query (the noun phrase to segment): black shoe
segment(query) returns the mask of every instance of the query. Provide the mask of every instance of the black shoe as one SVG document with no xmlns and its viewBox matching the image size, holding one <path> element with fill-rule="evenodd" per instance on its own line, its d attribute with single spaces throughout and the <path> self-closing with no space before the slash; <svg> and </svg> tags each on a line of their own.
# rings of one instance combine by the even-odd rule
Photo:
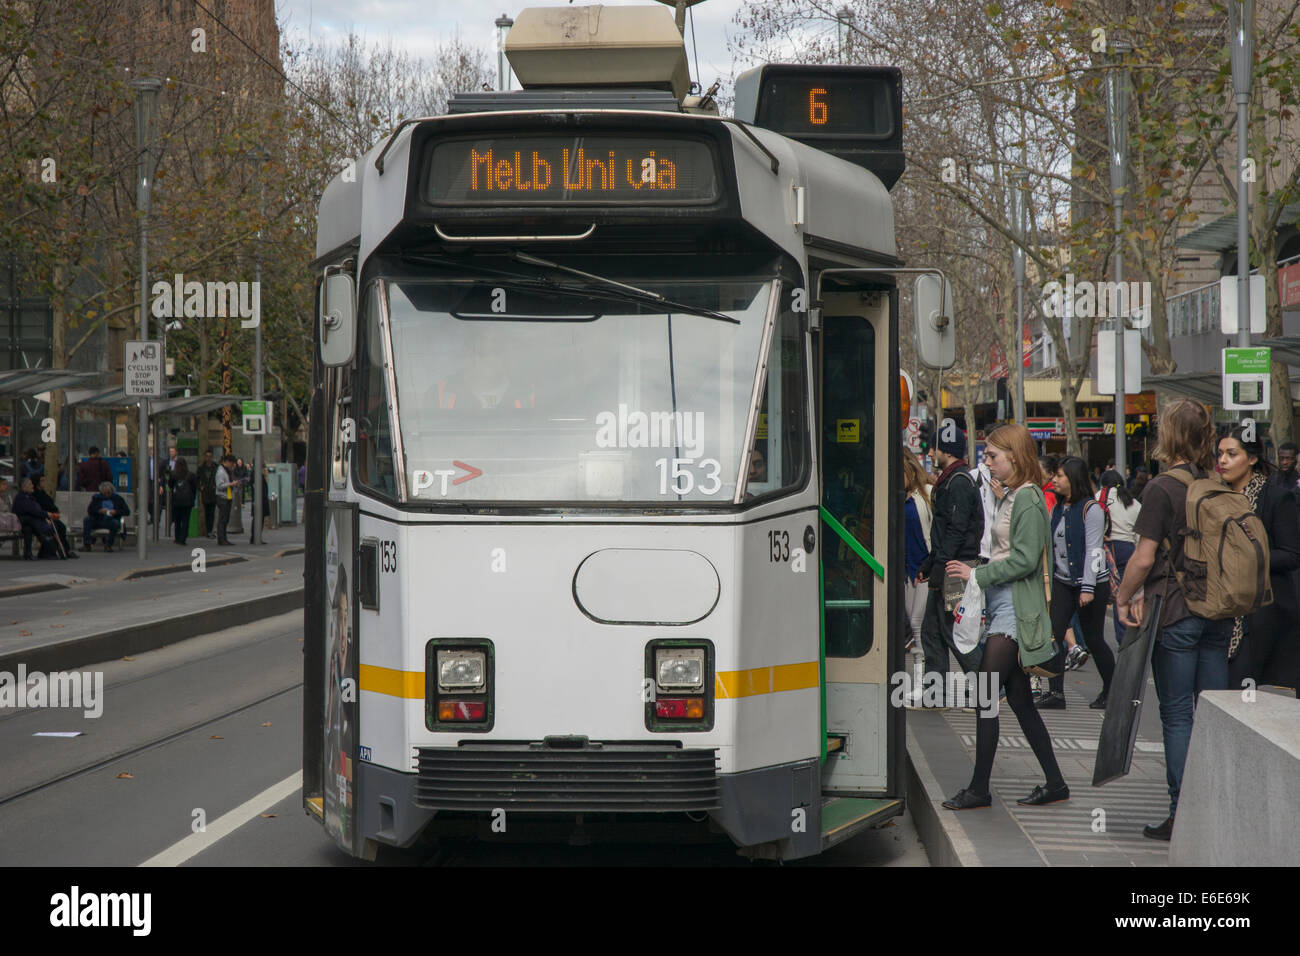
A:
<svg viewBox="0 0 1300 956">
<path fill-rule="evenodd" d="M 1171 840 L 1174 818 L 1170 816 L 1160 824 L 1155 826 L 1144 826 L 1143 831 L 1143 835 L 1148 838 L 1167 842 Z"/>
<path fill-rule="evenodd" d="M 957 811 L 978 808 L 986 808 L 991 807 L 991 794 L 979 795 L 967 789 L 962 789 L 952 798 L 943 802 L 942 807 Z"/>
<path fill-rule="evenodd" d="M 1056 692 L 1050 691 L 1040 696 L 1034 703 L 1036 708 L 1040 710 L 1047 709 L 1066 709 L 1066 702 L 1063 694 Z"/>
<path fill-rule="evenodd" d="M 1105 710 L 1107 705 L 1108 695 L 1104 690 L 1094 701 L 1089 704 L 1089 709 L 1100 710 Z"/>
<path fill-rule="evenodd" d="M 1028 806 L 1039 806 L 1069 800 L 1070 794 L 1068 786 L 1063 783 L 1058 788 L 1050 788 L 1044 785 L 1037 786 L 1028 797 L 1016 800 L 1019 805 Z"/>
</svg>

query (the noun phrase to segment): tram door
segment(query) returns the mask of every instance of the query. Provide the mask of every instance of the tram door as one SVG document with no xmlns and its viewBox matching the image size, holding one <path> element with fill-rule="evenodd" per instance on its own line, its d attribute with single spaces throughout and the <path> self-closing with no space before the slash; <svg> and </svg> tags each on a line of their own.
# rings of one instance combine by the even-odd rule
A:
<svg viewBox="0 0 1300 956">
<path fill-rule="evenodd" d="M 823 773 L 824 792 L 885 793 L 889 785 L 888 630 L 889 590 L 883 581 L 883 564 L 889 533 L 889 427 L 888 296 L 855 292 L 824 295 L 820 358 L 820 401 L 821 531 L 826 670 L 826 710 L 828 751 Z"/>
</svg>

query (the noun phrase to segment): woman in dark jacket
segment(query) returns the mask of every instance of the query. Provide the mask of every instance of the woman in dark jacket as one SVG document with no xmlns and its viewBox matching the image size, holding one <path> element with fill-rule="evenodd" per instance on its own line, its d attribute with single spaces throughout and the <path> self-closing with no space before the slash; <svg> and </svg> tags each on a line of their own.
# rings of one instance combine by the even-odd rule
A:
<svg viewBox="0 0 1300 956">
<path fill-rule="evenodd" d="M 1296 688 L 1300 698 L 1300 636 L 1295 626 L 1300 617 L 1300 595 L 1297 591 L 1297 573 L 1300 569 L 1300 513 L 1293 495 L 1264 456 L 1259 440 L 1247 442 L 1241 427 L 1234 427 L 1219 440 L 1218 470 L 1228 484 L 1247 495 L 1265 527 L 1270 547 L 1270 583 L 1274 601 L 1245 618 L 1230 644 L 1229 687 L 1238 689 L 1247 678 L 1263 684 Z"/>
<path fill-rule="evenodd" d="M 174 531 L 174 542 L 179 545 L 186 545 L 191 512 L 196 500 L 197 488 L 196 478 L 189 473 L 187 464 L 184 458 L 178 458 L 174 468 L 168 475 L 169 499 L 172 504 Z"/>
</svg>

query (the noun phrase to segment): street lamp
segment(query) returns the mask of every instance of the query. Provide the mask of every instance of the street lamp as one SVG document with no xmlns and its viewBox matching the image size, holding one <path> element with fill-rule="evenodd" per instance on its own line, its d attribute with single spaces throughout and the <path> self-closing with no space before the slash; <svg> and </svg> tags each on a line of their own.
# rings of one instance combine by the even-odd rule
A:
<svg viewBox="0 0 1300 956">
<path fill-rule="evenodd" d="M 836 14 L 840 61 L 845 64 L 851 62 L 851 53 L 853 26 L 855 22 L 855 15 L 849 6 L 845 5 L 838 10 Z"/>
<path fill-rule="evenodd" d="M 1249 187 L 1245 178 L 1246 172 L 1248 129 L 1248 108 L 1253 76 L 1254 0 L 1227 0 L 1231 36 L 1230 49 L 1231 66 L 1237 111 L 1237 272 L 1238 294 L 1238 347 L 1248 347 L 1250 343 L 1249 246 L 1248 218 L 1249 214 Z"/>
<path fill-rule="evenodd" d="M 498 61 L 499 75 L 498 90 L 506 92 L 509 88 L 509 80 L 510 72 L 505 53 L 506 36 L 515 21 L 503 14 L 494 21 L 497 32 Z"/>
<path fill-rule="evenodd" d="M 1013 261 L 1017 300 L 1016 366 L 1017 372 L 1016 419 L 1022 425 L 1027 424 L 1027 416 L 1024 386 L 1024 291 L 1026 266 L 1023 245 L 1027 240 L 1027 194 L 1028 172 L 1022 170 L 1011 173 L 1012 189 L 1010 197 L 1010 207 L 1012 230 L 1018 241 L 1013 247 Z"/>
<path fill-rule="evenodd" d="M 1106 75 L 1106 98 L 1110 177 L 1112 196 L 1114 239 L 1114 281 L 1117 289 L 1122 281 L 1123 268 L 1122 227 L 1126 171 L 1129 94 L 1129 76 L 1127 68 L 1121 65 L 1123 58 L 1133 47 L 1125 40 L 1115 40 L 1109 45 L 1113 56 L 1112 68 Z M 1123 314 L 1115 317 L 1115 462 L 1121 476 L 1126 473 L 1125 397 L 1125 323 Z"/>
<path fill-rule="evenodd" d="M 158 96 L 162 83 L 158 78 L 146 77 L 133 80 L 130 85 L 135 94 L 135 121 L 138 158 L 137 208 L 140 213 L 140 340 L 148 340 L 148 303 L 147 226 L 151 203 L 153 168 L 151 148 L 153 142 L 152 127 Z M 148 499 L 145 492 L 146 482 L 151 480 L 148 473 L 148 399 L 140 396 L 138 422 L 136 480 L 136 513 L 138 526 L 147 514 Z M 137 557 L 143 560 L 146 556 L 145 527 L 137 526 Z"/>
</svg>

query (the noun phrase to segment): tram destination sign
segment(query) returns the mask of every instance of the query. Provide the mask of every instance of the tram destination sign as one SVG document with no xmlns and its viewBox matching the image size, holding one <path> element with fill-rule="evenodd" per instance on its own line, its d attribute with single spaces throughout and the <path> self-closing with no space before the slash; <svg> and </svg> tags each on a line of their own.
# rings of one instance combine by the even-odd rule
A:
<svg viewBox="0 0 1300 956">
<path fill-rule="evenodd" d="M 599 204 L 620 203 L 657 204 L 702 203 L 717 200 L 720 186 L 712 147 L 701 141 L 661 136 L 587 135 L 508 135 L 437 143 L 432 151 L 425 200 L 435 204 Z"/>
</svg>

